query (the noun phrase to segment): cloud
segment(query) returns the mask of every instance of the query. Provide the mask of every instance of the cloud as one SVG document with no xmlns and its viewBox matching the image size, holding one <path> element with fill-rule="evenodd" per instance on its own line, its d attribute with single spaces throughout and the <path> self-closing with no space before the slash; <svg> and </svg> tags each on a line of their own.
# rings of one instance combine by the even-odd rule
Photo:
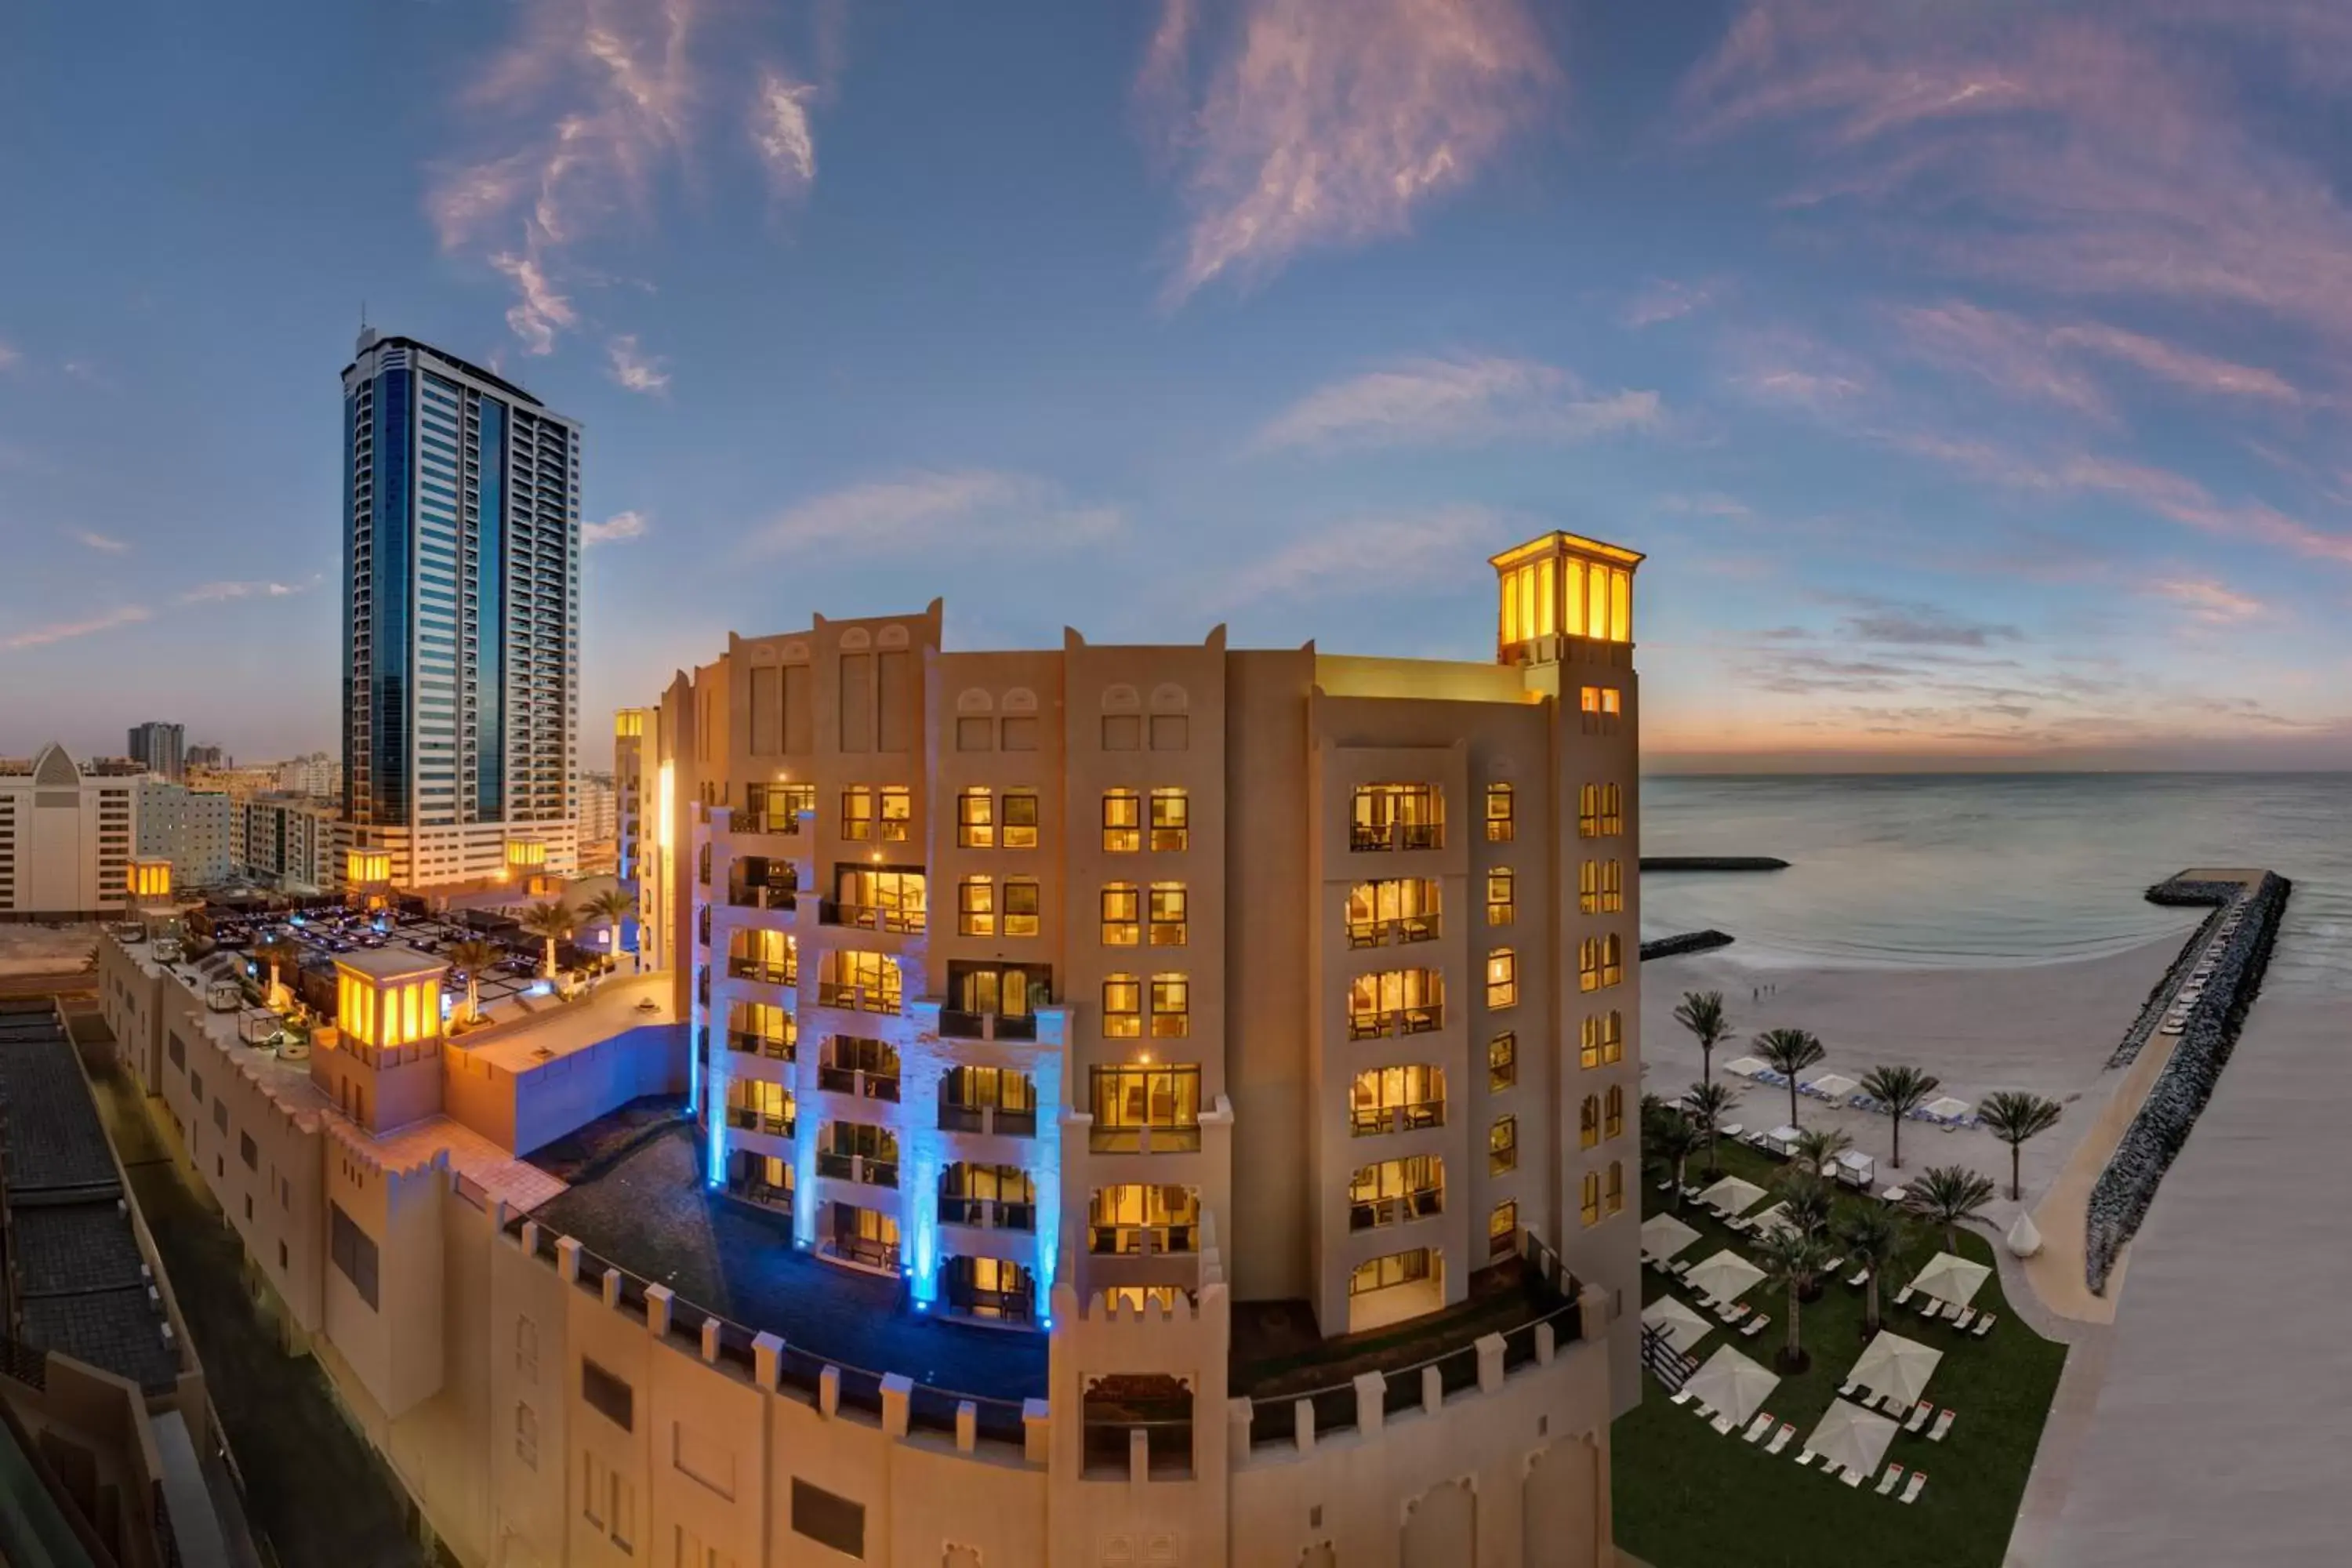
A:
<svg viewBox="0 0 2352 1568">
<path fill-rule="evenodd" d="M 2107 326 L 2095 323 L 2057 327 L 2049 335 L 2053 342 L 2116 358 L 2188 391 L 2214 396 L 2246 398 L 2293 405 L 2304 401 L 2300 390 L 2275 372 L 2213 358 L 2161 341 Z"/>
<path fill-rule="evenodd" d="M 182 592 L 178 601 L 184 604 L 211 603 L 258 597 L 274 598 L 291 596 L 308 591 L 316 583 L 293 584 L 274 581 L 216 581 Z"/>
<path fill-rule="evenodd" d="M 1822 416 L 1838 416 L 1878 389 L 1878 377 L 1872 366 L 1792 327 L 1776 326 L 1760 329 L 1741 329 L 1726 335 L 1719 351 L 1726 363 L 1725 377 L 1733 389 L 1752 401 Z"/>
<path fill-rule="evenodd" d="M 131 547 L 128 542 L 90 531 L 76 531 L 71 536 L 75 542 L 91 550 L 109 554 L 117 555 L 127 553 Z"/>
<path fill-rule="evenodd" d="M 614 337 L 608 344 L 611 378 L 628 390 L 649 395 L 666 395 L 671 380 L 662 360 L 640 353 L 635 334 L 625 334 Z"/>
<path fill-rule="evenodd" d="M 1112 508 L 1070 506 L 1055 487 L 1028 476 L 987 470 L 929 471 L 843 489 L 796 504 L 757 531 L 753 549 L 763 556 L 820 548 L 833 557 L 880 553 L 948 543 L 961 549 L 1018 542 L 1043 547 L 1066 547 L 1100 540 L 1118 531 L 1122 521 Z"/>
<path fill-rule="evenodd" d="M 1632 390 L 1589 397 L 1570 373 L 1528 360 L 1486 358 L 1418 360 L 1348 379 L 1319 389 L 1276 417 L 1257 436 L 1253 445 L 1261 451 L 1360 446 L 1464 444 L 1509 437 L 1571 442 L 1621 430 L 1655 426 L 1663 416 L 1657 393 Z"/>
<path fill-rule="evenodd" d="M 54 622 L 0 636 L 0 650 L 18 650 L 48 645 L 103 632 L 152 619 L 152 611 L 140 605 L 124 605 L 97 616 L 76 621 Z"/>
<path fill-rule="evenodd" d="M 1304 252 L 1403 234 L 1426 203 L 1469 183 L 1544 113 L 1565 85 L 1531 0 L 1165 0 L 1134 97 L 1161 164 L 1174 173 L 1191 221 L 1166 297 L 1172 305 L 1221 277 L 1244 287 L 1265 280 Z M 1211 11 L 1226 25 L 1213 37 L 1203 23 Z"/>
<path fill-rule="evenodd" d="M 812 187 L 816 175 L 816 153 L 807 108 L 816 90 L 813 85 L 795 82 L 772 68 L 763 68 L 749 126 L 751 142 L 767 171 L 772 187 L 779 195 L 798 195 Z"/>
<path fill-rule="evenodd" d="M 1983 648 L 1997 641 L 2017 641 L 2022 636 L 2015 626 L 1965 619 L 1939 607 L 1926 604 L 1908 604 L 1865 598 L 1864 613 L 1847 618 L 1843 624 L 1846 634 L 1861 641 L 1916 647 L 1945 647 Z"/>
<path fill-rule="evenodd" d="M 1628 304 L 1621 320 L 1623 325 L 1635 330 L 1682 319 L 1704 310 L 1714 303 L 1724 287 L 1719 281 L 1708 279 L 1688 283 L 1661 279 L 1648 283 Z"/>
<path fill-rule="evenodd" d="M 2205 626 L 2230 626 L 2261 618 L 2269 614 L 2269 607 L 2261 601 L 2232 590 L 2217 581 L 2200 578 L 2172 578 L 2155 580 L 2147 585 L 2147 592 L 2179 605 L 2192 619 Z"/>
<path fill-rule="evenodd" d="M 1952 299 L 1936 305 L 1895 308 L 1888 313 L 1913 353 L 1947 368 L 1977 377 L 2011 397 L 2063 407 L 2105 423 L 2114 417 L 2105 396 L 2095 379 L 2062 360 L 2046 331 L 2020 318 Z"/>
<path fill-rule="evenodd" d="M 5 340 L 0 340 L 0 370 L 5 370 L 17 363 L 21 359 L 21 353 Z"/>
<path fill-rule="evenodd" d="M 509 327 L 523 343 L 527 353 L 543 355 L 552 351 L 558 331 L 576 325 L 578 315 L 569 300 L 554 290 L 540 263 L 535 247 L 522 254 L 502 253 L 489 258 L 491 267 L 513 279 L 520 297 L 505 314 Z"/>
<path fill-rule="evenodd" d="M 1427 588 L 1432 583 L 1466 576 L 1487 577 L 1486 557 L 1511 542 L 1510 531 L 1500 515 L 1484 507 L 1459 504 L 1402 516 L 1350 519 L 1295 541 L 1257 562 L 1238 568 L 1221 584 L 1214 598 L 1229 605 L 1294 595 L 1335 598 L 1377 592 L 1402 594 Z"/>
<path fill-rule="evenodd" d="M 591 521 L 583 524 L 582 533 L 583 545 L 588 547 L 641 538 L 649 531 L 649 521 L 643 514 L 635 510 L 625 510 L 601 521 Z"/>
</svg>

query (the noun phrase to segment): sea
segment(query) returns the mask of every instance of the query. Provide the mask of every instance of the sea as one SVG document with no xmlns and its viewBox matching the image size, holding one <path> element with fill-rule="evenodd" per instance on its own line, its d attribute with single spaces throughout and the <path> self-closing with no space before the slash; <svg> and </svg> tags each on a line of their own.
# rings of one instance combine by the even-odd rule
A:
<svg viewBox="0 0 2352 1568">
<path fill-rule="evenodd" d="M 1642 880 L 1644 938 L 1715 927 L 1736 937 L 1731 954 L 1751 967 L 1991 967 L 2069 962 L 2187 933 L 2198 913 L 2147 903 L 2147 887 L 2189 867 L 2264 867 L 2295 883 L 2270 984 L 2352 994 L 2352 773 L 2039 773 L 1944 775 L 1652 776 L 1643 779 L 1641 826 L 1643 855 L 1770 855 L 1792 863 L 1777 873 L 1659 873 Z"/>
</svg>

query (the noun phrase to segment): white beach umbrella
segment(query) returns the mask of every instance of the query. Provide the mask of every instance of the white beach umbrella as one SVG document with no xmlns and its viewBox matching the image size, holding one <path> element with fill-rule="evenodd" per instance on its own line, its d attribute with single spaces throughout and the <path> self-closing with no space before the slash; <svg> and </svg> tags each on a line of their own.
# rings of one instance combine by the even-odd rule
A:
<svg viewBox="0 0 2352 1568">
<path fill-rule="evenodd" d="M 1661 1331 L 1678 1352 L 1689 1353 L 1717 1325 L 1672 1296 L 1664 1296 L 1643 1310 L 1642 1319 L 1644 1328 Z"/>
<path fill-rule="evenodd" d="M 1685 1277 L 1685 1285 L 1708 1300 L 1721 1302 L 1733 1300 L 1764 1279 L 1762 1270 L 1727 1247 L 1692 1268 Z"/>
<path fill-rule="evenodd" d="M 1990 1268 L 1946 1251 L 1934 1258 L 1912 1281 L 1912 1289 L 1958 1306 L 1966 1306 L 1991 1273 Z"/>
<path fill-rule="evenodd" d="M 1949 1096 L 1943 1096 L 1927 1104 L 1923 1109 L 1929 1114 L 1938 1118 L 1948 1120 L 1965 1115 L 1972 1109 L 1969 1102 Z"/>
<path fill-rule="evenodd" d="M 1766 1196 L 1765 1190 L 1754 1184 L 1735 1176 L 1727 1176 L 1699 1194 L 1698 1201 L 1726 1215 L 1736 1215 L 1753 1206 Z"/>
<path fill-rule="evenodd" d="M 1736 1424 L 1743 1425 L 1750 1419 L 1780 1381 L 1777 1375 L 1727 1344 L 1720 1348 L 1684 1385 L 1685 1390 Z"/>
<path fill-rule="evenodd" d="M 1649 1256 L 1661 1259 L 1669 1259 L 1698 1239 L 1700 1233 L 1670 1214 L 1659 1214 L 1644 1221 L 1641 1228 L 1641 1243 L 1643 1251 Z"/>
<path fill-rule="evenodd" d="M 1756 1215 L 1753 1221 L 1759 1235 L 1785 1224 L 1787 1204 L 1778 1203 Z"/>
<path fill-rule="evenodd" d="M 1805 1086 L 1820 1093 L 1842 1100 L 1855 1090 L 1857 1087 L 1856 1080 L 1833 1072 L 1826 1072 L 1816 1076 Z"/>
<path fill-rule="evenodd" d="M 1907 1404 L 1917 1400 L 1942 1359 L 1942 1351 L 1884 1330 L 1869 1343 L 1849 1374 L 1849 1381 L 1882 1396 L 1891 1394 Z"/>
<path fill-rule="evenodd" d="M 1756 1073 L 1764 1069 L 1767 1065 L 1761 1058 L 1752 1056 L 1743 1056 L 1725 1064 L 1723 1070 L 1729 1075 L 1744 1078 L 1753 1078 Z"/>
<path fill-rule="evenodd" d="M 1837 1466 L 1868 1475 L 1876 1469 L 1897 1429 L 1896 1422 L 1844 1400 L 1833 1401 L 1823 1418 L 1805 1442 L 1805 1447 Z"/>
</svg>

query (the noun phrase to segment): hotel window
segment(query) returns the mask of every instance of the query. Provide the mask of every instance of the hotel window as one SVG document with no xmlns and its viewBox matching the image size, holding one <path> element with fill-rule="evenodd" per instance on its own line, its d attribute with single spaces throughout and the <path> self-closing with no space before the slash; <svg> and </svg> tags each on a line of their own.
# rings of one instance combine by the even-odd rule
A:
<svg viewBox="0 0 2352 1568">
<path fill-rule="evenodd" d="M 1495 1205 L 1490 1213 L 1488 1243 L 1489 1258 L 1507 1256 L 1516 1250 L 1517 1226 L 1516 1200 L 1506 1200 Z"/>
<path fill-rule="evenodd" d="M 1104 945 L 1133 946 L 1140 943 L 1140 892 L 1136 884 L 1112 883 L 1105 886 L 1100 894 L 1100 940 Z"/>
<path fill-rule="evenodd" d="M 1102 984 L 1102 1032 L 1107 1038 L 1134 1038 L 1141 1036 L 1142 989 L 1139 978 L 1128 974 L 1111 974 Z"/>
<path fill-rule="evenodd" d="M 1512 1088 L 1516 1082 L 1516 1035 L 1512 1031 L 1496 1035 L 1490 1041 L 1488 1050 L 1489 1092 L 1497 1092 Z"/>
<path fill-rule="evenodd" d="M 1614 934 L 1604 937 L 1584 939 L 1579 946 L 1580 988 L 1588 992 L 1618 984 L 1622 977 L 1621 938 Z"/>
<path fill-rule="evenodd" d="M 1580 1149 L 1591 1149 L 1596 1147 L 1601 1139 L 1601 1101 L 1598 1096 L 1587 1095 L 1581 1101 L 1580 1112 Z"/>
<path fill-rule="evenodd" d="M 1516 956 L 1513 949 L 1493 949 L 1486 961 L 1486 1005 L 1492 1010 L 1515 1005 L 1518 1000 L 1516 975 Z"/>
<path fill-rule="evenodd" d="M 911 790 L 906 786 L 884 786 L 879 792 L 879 839 L 889 842 L 906 842 L 909 837 L 911 822 Z"/>
<path fill-rule="evenodd" d="M 1622 1135 L 1624 1121 L 1624 1091 L 1622 1086 L 1612 1085 L 1607 1090 L 1604 1100 L 1603 1126 L 1602 1138 L 1612 1140 Z"/>
<path fill-rule="evenodd" d="M 959 931 L 965 936 L 992 936 L 995 932 L 995 891 L 992 877 L 978 876 L 962 879 L 959 889 Z"/>
<path fill-rule="evenodd" d="M 1197 1065 L 1095 1068 L 1091 1073 L 1089 1106 L 1093 1118 L 1089 1147 L 1100 1152 L 1145 1152 L 1147 1131 L 1150 1152 L 1192 1152 L 1200 1148 L 1201 1069 Z"/>
<path fill-rule="evenodd" d="M 1607 1170 L 1605 1193 L 1607 1213 L 1613 1215 L 1622 1211 L 1624 1204 L 1623 1179 L 1623 1167 L 1622 1162 L 1612 1161 Z"/>
<path fill-rule="evenodd" d="M 1507 784 L 1496 784 L 1488 785 L 1486 795 L 1486 832 L 1488 842 L 1510 842 L 1515 837 L 1514 796 L 1513 786 Z"/>
<path fill-rule="evenodd" d="M 1145 1251 L 1188 1254 L 1196 1251 L 1200 1201 L 1196 1190 L 1177 1184 L 1131 1184 L 1096 1189 L 1089 1199 L 1089 1251 L 1097 1255 L 1129 1254 Z"/>
<path fill-rule="evenodd" d="M 1009 849 L 1024 849 L 1037 847 L 1039 828 L 1039 797 L 1034 791 L 1006 791 L 1003 803 L 1003 847 Z"/>
<path fill-rule="evenodd" d="M 1622 1017 L 1621 1013 L 1613 1010 L 1604 1016 L 1601 1021 L 1601 1058 L 1602 1065 L 1615 1064 L 1622 1058 Z"/>
<path fill-rule="evenodd" d="M 1437 848 L 1443 846 L 1443 793 L 1435 785 L 1411 784 L 1378 784 L 1355 786 L 1352 794 L 1350 825 L 1350 848 L 1356 851 Z"/>
<path fill-rule="evenodd" d="M 1602 938 L 1602 986 L 1607 987 L 1615 986 L 1622 981 L 1622 943 L 1621 937 L 1613 933 Z"/>
<path fill-rule="evenodd" d="M 1185 946 L 1188 942 L 1188 893 L 1184 883 L 1152 883 L 1150 893 L 1150 944 L 1158 946 Z"/>
<path fill-rule="evenodd" d="M 1411 968 L 1362 974 L 1351 980 L 1349 1002 L 1350 1040 L 1433 1031 L 1443 1026 L 1443 982 L 1440 971 Z"/>
<path fill-rule="evenodd" d="M 1349 947 L 1356 948 L 1434 940 L 1439 934 L 1440 883 L 1431 879 L 1387 879 L 1354 884 L 1348 898 L 1347 915 Z"/>
<path fill-rule="evenodd" d="M 1428 1279 L 1432 1272 L 1430 1249 L 1423 1247 L 1367 1260 L 1350 1272 L 1349 1293 L 1351 1297 Z"/>
<path fill-rule="evenodd" d="M 1622 862 L 1614 858 L 1601 863 L 1598 891 L 1600 913 L 1622 912 L 1623 905 Z"/>
<path fill-rule="evenodd" d="M 1350 1182 L 1350 1230 L 1361 1231 L 1442 1214 L 1444 1203 L 1443 1159 L 1435 1155 L 1418 1155 L 1358 1168 Z"/>
<path fill-rule="evenodd" d="M 1039 882 L 1033 879 L 1010 879 L 1003 886 L 1003 933 L 1007 937 L 1034 937 L 1038 935 L 1041 928 L 1041 898 Z"/>
<path fill-rule="evenodd" d="M 1591 837 L 1600 835 L 1600 814 L 1601 786 L 1591 784 L 1585 784 L 1580 787 L 1579 796 L 1578 826 L 1580 837 Z"/>
<path fill-rule="evenodd" d="M 1186 1037 L 1190 1033 L 1189 977 L 1181 973 L 1158 973 L 1151 978 L 1151 1035 L 1155 1037 Z"/>
<path fill-rule="evenodd" d="M 1102 803 L 1103 849 L 1108 852 L 1135 852 L 1141 848 L 1141 799 L 1138 793 L 1132 790 L 1116 789 L 1105 792 Z"/>
<path fill-rule="evenodd" d="M 1488 872 L 1486 879 L 1486 922 L 1491 927 L 1508 925 L 1515 921 L 1515 873 L 1507 868 L 1496 868 Z"/>
<path fill-rule="evenodd" d="M 979 787 L 960 792 L 957 804 L 958 846 L 966 848 L 987 848 L 995 847 L 995 834 L 993 800 L 990 791 Z"/>
<path fill-rule="evenodd" d="M 1428 1063 L 1370 1069 L 1359 1075 L 1350 1089 L 1351 1136 L 1372 1136 L 1438 1127 L 1444 1123 L 1445 1096 L 1443 1068 Z"/>
<path fill-rule="evenodd" d="M 1601 1066 L 1601 1022 L 1597 1017 L 1587 1017 L 1581 1021 L 1580 1030 L 1580 1068 L 1589 1069 Z"/>
<path fill-rule="evenodd" d="M 867 841 L 875 837 L 875 792 L 870 786 L 854 785 L 844 789 L 841 799 L 842 837 L 847 840 Z"/>
<path fill-rule="evenodd" d="M 1580 913 L 1592 914 L 1600 911 L 1600 863 L 1590 859 L 1580 861 L 1579 876 L 1579 908 Z"/>
<path fill-rule="evenodd" d="M 1622 785 L 1612 784 L 1603 787 L 1601 814 L 1601 833 L 1605 836 L 1621 836 L 1623 829 Z"/>
<path fill-rule="evenodd" d="M 1582 1175 L 1580 1186 L 1580 1217 L 1582 1225 L 1589 1226 L 1598 1224 L 1601 1217 L 1601 1177 L 1599 1172 L 1587 1172 Z"/>
<path fill-rule="evenodd" d="M 1618 688 L 1585 686 L 1580 689 L 1580 702 L 1582 733 L 1609 735 L 1619 733 L 1622 707 L 1622 692 Z"/>
<path fill-rule="evenodd" d="M 1157 788 L 1150 793 L 1150 847 L 1155 851 L 1183 851 L 1189 847 L 1189 797 L 1186 790 L 1180 788 Z"/>
<path fill-rule="evenodd" d="M 1516 1116 L 1506 1116 L 1496 1120 L 1490 1128 L 1489 1142 L 1489 1175 L 1499 1175 L 1515 1170 L 1517 1163 L 1517 1132 Z"/>
</svg>

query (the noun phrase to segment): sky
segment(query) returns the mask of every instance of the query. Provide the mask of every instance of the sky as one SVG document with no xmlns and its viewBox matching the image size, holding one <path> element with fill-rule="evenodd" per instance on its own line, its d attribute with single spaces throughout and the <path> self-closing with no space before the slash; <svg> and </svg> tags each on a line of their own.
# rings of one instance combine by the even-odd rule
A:
<svg viewBox="0 0 2352 1568">
<path fill-rule="evenodd" d="M 127 724 L 166 718 L 248 760 L 331 747 L 338 727 L 341 371 L 364 319 L 492 366 L 586 426 L 583 759 L 608 757 L 609 715 L 745 634 L 945 602 L 951 647 L 1194 640 L 1223 622 L 1236 643 L 1411 657 L 1491 658 L 1494 552 L 1557 526 L 1644 551 L 1635 597 L 1647 763 L 1655 770 L 2352 766 L 2352 5 L 2315 0 L 1685 0 L 1669 6 L 1559 0 L 245 0 L 11 1 L 0 24 L 0 754 L 120 752 Z"/>
</svg>

